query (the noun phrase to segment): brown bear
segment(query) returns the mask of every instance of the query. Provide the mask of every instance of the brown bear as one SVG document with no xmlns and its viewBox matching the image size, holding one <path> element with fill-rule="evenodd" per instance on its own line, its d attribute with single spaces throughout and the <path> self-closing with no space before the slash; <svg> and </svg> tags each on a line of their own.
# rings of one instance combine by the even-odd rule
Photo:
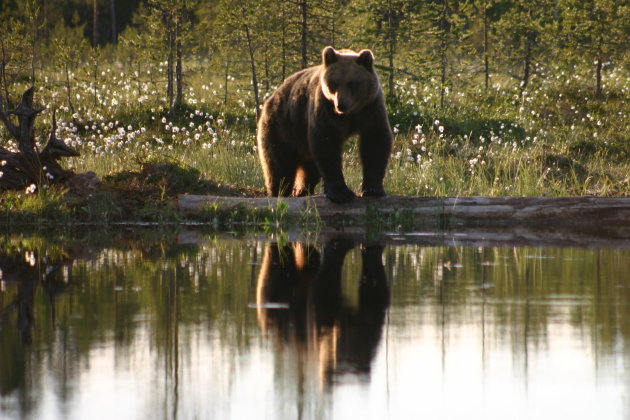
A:
<svg viewBox="0 0 630 420">
<path fill-rule="evenodd" d="M 354 198 L 355 194 L 346 185 L 342 171 L 343 144 L 351 135 L 358 134 L 360 155 L 363 171 L 362 196 L 385 196 L 383 181 L 392 145 L 392 134 L 384 102 L 384 96 L 373 63 L 374 59 L 370 49 L 357 52 L 326 47 L 322 53 L 322 64 L 302 70 L 290 76 L 265 102 L 258 125 L 257 142 L 268 196 L 301 196 L 313 193 L 316 185 L 323 178 L 325 195 L 334 202 L 346 202 Z"/>
</svg>

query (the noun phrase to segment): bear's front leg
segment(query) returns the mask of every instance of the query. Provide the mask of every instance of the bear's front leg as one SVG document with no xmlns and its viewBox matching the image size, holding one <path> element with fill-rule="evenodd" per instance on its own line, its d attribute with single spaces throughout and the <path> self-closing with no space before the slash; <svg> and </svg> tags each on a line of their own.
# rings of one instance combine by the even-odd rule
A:
<svg viewBox="0 0 630 420">
<path fill-rule="evenodd" d="M 393 137 L 383 106 L 382 112 L 376 113 L 370 121 L 372 122 L 363 128 L 360 133 L 360 137 L 359 146 L 363 172 L 362 192 L 362 196 L 382 197 L 386 195 L 383 185 L 386 169 L 391 152 Z"/>
<path fill-rule="evenodd" d="M 357 197 L 348 187 L 345 181 L 342 170 L 343 137 L 332 130 L 324 130 L 315 128 L 309 134 L 309 143 L 314 161 L 324 181 L 324 192 L 327 198 L 336 203 L 342 203 L 347 202 Z"/>
</svg>

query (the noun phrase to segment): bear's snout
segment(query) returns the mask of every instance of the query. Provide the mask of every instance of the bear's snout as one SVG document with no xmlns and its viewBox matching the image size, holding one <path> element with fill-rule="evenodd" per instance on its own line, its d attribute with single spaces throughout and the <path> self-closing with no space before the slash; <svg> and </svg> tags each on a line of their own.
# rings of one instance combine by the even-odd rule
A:
<svg viewBox="0 0 630 420">
<path fill-rule="evenodd" d="M 335 93 L 333 103 L 334 101 L 335 112 L 338 114 L 346 114 L 351 110 L 352 106 L 352 98 L 348 95 L 342 95 L 340 92 Z"/>
<path fill-rule="evenodd" d="M 349 107 L 346 103 L 342 101 L 338 101 L 336 105 L 336 111 L 341 114 L 345 113 L 348 111 Z"/>
</svg>

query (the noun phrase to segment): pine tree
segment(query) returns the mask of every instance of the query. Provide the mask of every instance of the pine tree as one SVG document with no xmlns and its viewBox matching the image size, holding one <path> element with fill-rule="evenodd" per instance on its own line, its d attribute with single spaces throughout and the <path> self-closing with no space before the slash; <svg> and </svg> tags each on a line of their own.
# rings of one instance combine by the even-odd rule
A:
<svg viewBox="0 0 630 420">
<path fill-rule="evenodd" d="M 387 74 L 386 91 L 389 98 L 395 97 L 395 88 L 396 62 L 400 40 L 408 37 L 410 18 L 413 13 L 413 6 L 402 0 L 363 0 L 354 6 L 353 13 L 364 17 L 357 23 L 363 26 L 358 36 L 364 44 L 371 45 L 378 55 L 385 57 L 387 63 L 386 70 Z"/>
<path fill-rule="evenodd" d="M 513 75 L 520 80 L 521 94 L 525 92 L 528 87 L 532 76 L 534 64 L 550 51 L 549 35 L 553 20 L 553 10 L 552 0 L 513 0 L 508 9 L 497 23 L 498 40 L 508 69 L 518 66 L 522 67 L 521 75 Z"/>
<path fill-rule="evenodd" d="M 603 72 L 604 64 L 628 50 L 628 43 L 630 39 L 630 4 L 613 0 L 562 0 L 562 8 L 564 12 L 563 31 L 570 49 L 581 56 L 586 56 L 588 61 L 595 65 L 595 96 L 600 99 L 603 94 Z"/>
<path fill-rule="evenodd" d="M 471 25 L 470 20 L 473 15 L 471 6 L 467 1 L 451 0 L 437 0 L 423 4 L 415 15 L 416 28 L 413 35 L 414 40 L 423 40 L 416 48 L 420 56 L 418 60 L 425 61 L 424 65 L 425 71 L 437 76 L 439 88 L 440 107 L 445 108 L 447 90 L 452 84 L 452 75 L 455 71 L 457 61 L 468 53 L 470 46 L 467 41 L 471 34 Z"/>
<path fill-rule="evenodd" d="M 191 5 L 195 0 L 149 0 L 147 5 L 149 13 L 147 13 L 145 23 L 149 32 L 147 42 L 166 56 L 167 68 L 167 101 L 170 115 L 174 114 L 175 108 L 183 104 L 183 88 L 184 82 L 183 59 L 185 42 L 189 36 Z"/>
</svg>

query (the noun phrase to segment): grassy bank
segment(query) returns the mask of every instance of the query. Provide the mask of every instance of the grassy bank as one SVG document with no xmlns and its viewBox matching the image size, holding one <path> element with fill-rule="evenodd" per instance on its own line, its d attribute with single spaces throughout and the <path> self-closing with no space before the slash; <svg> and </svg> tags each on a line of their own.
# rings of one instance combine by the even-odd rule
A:
<svg viewBox="0 0 630 420">
<path fill-rule="evenodd" d="M 538 68 L 527 91 L 523 91 L 510 80 L 495 77 L 493 86 L 487 91 L 477 86 L 460 86 L 448 92 L 444 109 L 439 107 L 438 89 L 435 83 L 406 81 L 397 85 L 397 99 L 389 101 L 389 115 L 396 137 L 386 180 L 387 192 L 397 195 L 465 196 L 474 195 L 501 196 L 627 196 L 630 190 L 630 107 L 628 102 L 630 79 L 627 72 L 620 70 L 606 76 L 605 97 L 594 99 L 587 72 L 567 72 L 559 68 Z M 253 102 L 245 83 L 233 83 L 226 103 L 222 84 L 203 78 L 203 64 L 195 68 L 191 62 L 186 104 L 173 115 L 168 115 L 160 92 L 164 89 L 160 82 L 144 82 L 114 65 L 104 69 L 95 81 L 86 74 L 75 74 L 71 110 L 64 86 L 44 82 L 37 86 L 36 101 L 58 109 L 59 128 L 58 136 L 79 150 L 82 156 L 65 161 L 78 172 L 94 171 L 103 181 L 98 191 L 80 199 L 68 200 L 63 188 L 53 186 L 36 194 L 17 191 L 1 193 L 2 223 L 33 222 L 101 222 L 127 220 L 179 221 L 172 201 L 175 195 L 183 192 L 213 194 L 263 196 L 262 174 L 257 159 Z M 350 187 L 358 190 L 361 173 L 356 140 L 348 142 L 345 159 L 345 173 Z M 47 111 L 37 120 L 39 140 L 45 139 L 51 113 Z M 0 131 L 0 145 L 15 149 L 4 126 Z"/>
</svg>

